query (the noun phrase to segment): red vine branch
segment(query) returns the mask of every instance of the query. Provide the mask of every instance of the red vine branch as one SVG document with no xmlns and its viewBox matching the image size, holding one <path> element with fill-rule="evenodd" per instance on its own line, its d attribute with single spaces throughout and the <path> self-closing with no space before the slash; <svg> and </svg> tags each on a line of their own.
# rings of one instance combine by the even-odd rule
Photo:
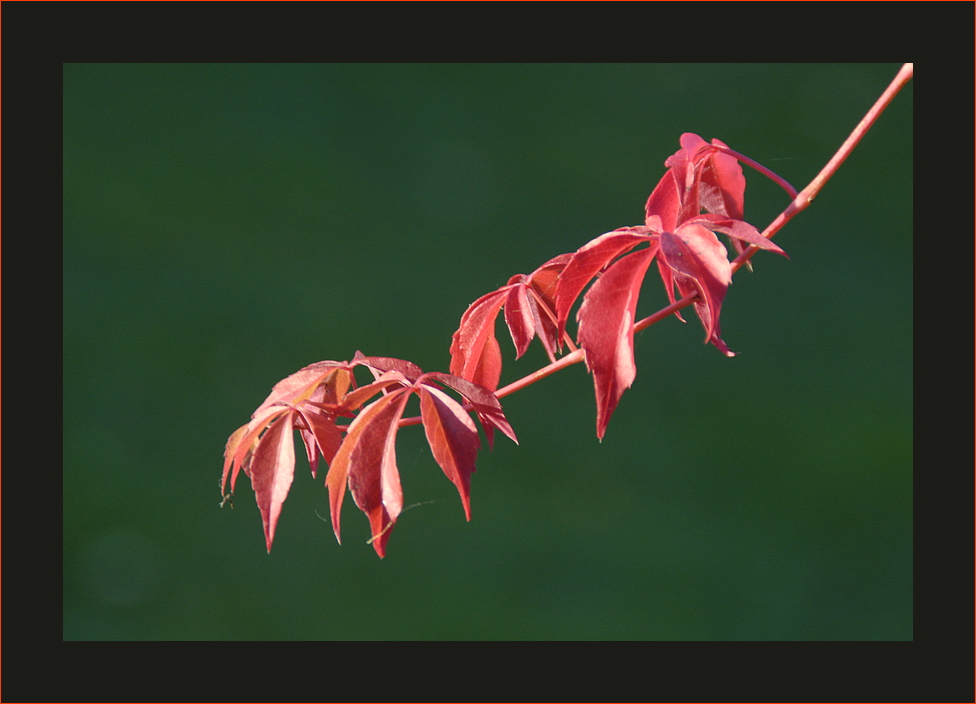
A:
<svg viewBox="0 0 976 704">
<path fill-rule="evenodd" d="M 270 551 L 280 510 L 292 483 L 295 461 L 293 433 L 299 431 L 314 477 L 320 458 L 330 466 L 326 478 L 335 535 L 340 538 L 340 515 L 347 488 L 371 523 L 373 548 L 383 558 L 390 535 L 404 504 L 396 461 L 396 434 L 400 427 L 422 424 L 434 458 L 459 493 L 467 517 L 470 521 L 470 479 L 481 442 L 472 412 L 491 446 L 496 430 L 518 442 L 498 401 L 568 366 L 584 361 L 594 380 L 597 436 L 602 438 L 621 396 L 635 379 L 634 334 L 692 305 L 705 330 L 705 340 L 729 357 L 734 354 L 721 338 L 720 311 L 733 274 L 761 250 L 786 255 L 771 239 L 788 221 L 807 208 L 903 86 L 913 77 L 913 63 L 903 68 L 819 174 L 800 193 L 773 172 L 715 139 L 710 143 L 691 133 L 680 136 L 681 149 L 665 161 L 667 171 L 646 202 L 644 224 L 619 228 L 599 236 L 576 251 L 553 258 L 529 274 L 512 276 L 506 285 L 475 300 L 465 312 L 452 339 L 450 373 L 426 372 L 404 359 L 356 355 L 349 361 L 323 361 L 306 367 L 278 383 L 261 406 L 227 441 L 220 489 L 232 492 L 241 469 L 251 479 Z M 762 233 L 743 219 L 745 182 L 741 164 L 746 164 L 780 185 L 792 200 Z M 494 326 L 502 314 L 519 358 L 538 337 L 551 363 L 499 389 L 503 361 Z M 670 298 L 670 305 L 645 318 L 634 321 L 641 286 L 653 263 Z M 421 416 L 403 417 L 410 396 L 419 398 Z M 360 386 L 353 373 L 362 366 L 372 374 L 373 382 Z M 569 315 L 579 301 L 575 341 L 567 330 Z M 726 237 L 737 256 L 733 261 L 717 234 Z"/>
</svg>

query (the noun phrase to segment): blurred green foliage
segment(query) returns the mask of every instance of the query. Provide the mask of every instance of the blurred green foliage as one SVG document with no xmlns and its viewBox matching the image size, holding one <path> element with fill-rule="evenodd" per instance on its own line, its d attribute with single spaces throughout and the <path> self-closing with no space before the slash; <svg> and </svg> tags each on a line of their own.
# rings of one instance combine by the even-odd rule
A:
<svg viewBox="0 0 976 704">
<path fill-rule="evenodd" d="M 233 510 L 218 510 L 222 445 L 280 379 L 308 363 L 363 353 L 406 358 L 429 370 L 447 370 L 449 339 L 467 305 L 480 295 L 614 227 L 642 223 L 644 202 L 685 130 L 720 139 L 802 187 L 817 173 L 893 77 L 899 65 L 68 65 L 63 68 L 63 626 L 65 639 L 909 639 L 913 638 L 913 88 L 909 83 L 813 205 L 776 238 L 792 260 L 760 254 L 753 273 L 739 272 L 723 308 L 723 337 L 740 356 L 730 360 L 702 344 L 701 326 L 669 319 L 638 335 L 636 383 L 622 400 L 602 444 L 595 439 L 592 382 L 577 365 L 504 400 L 521 443 L 483 451 L 472 483 L 472 523 L 414 427 L 400 433 L 399 459 L 407 505 L 382 562 L 368 545 L 368 523 L 347 501 L 342 547 L 332 537 L 323 475 L 312 481 L 302 458 L 269 557 L 247 479 L 241 478 Z M 746 218 L 761 229 L 787 204 L 779 189 L 747 168 Z M 505 384 L 545 363 L 538 343 L 517 363 L 504 335 Z M 649 276 L 637 314 L 648 315 L 667 303 L 659 283 Z"/>
</svg>

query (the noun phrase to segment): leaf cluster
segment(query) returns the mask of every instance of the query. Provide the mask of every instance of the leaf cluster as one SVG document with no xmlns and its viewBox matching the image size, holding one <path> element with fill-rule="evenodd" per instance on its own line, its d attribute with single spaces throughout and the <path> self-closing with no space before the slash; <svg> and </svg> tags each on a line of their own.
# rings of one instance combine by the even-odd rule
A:
<svg viewBox="0 0 976 704">
<path fill-rule="evenodd" d="M 517 443 L 497 394 L 502 371 L 502 353 L 494 329 L 501 313 L 519 359 L 537 336 L 552 363 L 567 349 L 582 356 L 595 383 L 597 437 L 602 438 L 621 397 L 635 380 L 634 325 L 639 294 L 646 274 L 654 263 L 671 302 L 691 295 L 707 341 L 729 357 L 733 354 L 721 337 L 720 312 L 733 272 L 728 249 L 716 236 L 725 235 L 737 256 L 751 246 L 781 254 L 785 252 L 743 220 L 745 183 L 739 155 L 717 139 L 710 142 L 688 132 L 680 138 L 681 148 L 665 161 L 666 172 L 646 201 L 644 224 L 607 231 L 573 252 L 550 259 L 528 275 L 513 275 L 504 286 L 477 299 L 465 311 L 450 344 L 450 373 L 423 372 L 415 363 L 393 358 L 356 355 L 348 362 L 322 361 L 304 368 L 279 382 L 247 422 L 227 439 L 221 489 L 233 493 L 240 470 L 250 478 L 263 521 L 267 548 L 271 549 L 280 512 L 294 477 L 295 457 L 293 431 L 299 431 L 314 478 L 320 458 L 330 467 L 326 477 L 334 532 L 339 540 L 341 510 L 347 487 L 357 507 L 370 519 L 373 549 L 383 558 L 390 533 L 403 509 L 403 495 L 396 460 L 397 429 L 417 421 L 403 417 L 409 397 L 419 396 L 421 422 L 435 461 L 459 492 L 466 516 L 470 521 L 470 479 L 481 444 L 473 412 L 491 446 L 496 429 Z M 370 371 L 373 381 L 358 386 L 354 373 L 358 366 Z M 570 315 L 580 298 L 575 339 L 567 329 Z M 758 166 L 795 196 L 793 188 Z"/>
</svg>

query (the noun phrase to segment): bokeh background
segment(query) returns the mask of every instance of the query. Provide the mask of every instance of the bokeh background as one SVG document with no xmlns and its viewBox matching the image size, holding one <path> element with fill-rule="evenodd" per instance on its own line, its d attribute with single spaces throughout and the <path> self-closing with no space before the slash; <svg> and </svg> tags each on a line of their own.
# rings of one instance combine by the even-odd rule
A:
<svg viewBox="0 0 976 704">
<path fill-rule="evenodd" d="M 455 490 L 437 468 L 418 428 L 401 430 L 398 450 L 407 509 L 381 561 L 368 544 L 368 522 L 347 497 L 341 547 L 330 530 L 324 477 L 312 480 L 303 456 L 269 556 L 250 485 L 242 475 L 232 510 L 218 508 L 223 444 L 281 378 L 312 362 L 363 353 L 407 358 L 427 370 L 448 370 L 451 332 L 473 299 L 614 227 L 642 223 L 644 202 L 685 130 L 721 139 L 802 188 L 823 166 L 899 69 L 897 64 L 840 65 L 64 65 L 63 80 L 63 636 L 69 639 L 909 639 L 913 638 L 913 88 L 909 83 L 813 205 L 777 235 L 790 260 L 763 253 L 736 277 L 723 310 L 723 337 L 739 356 L 729 360 L 705 344 L 698 319 L 662 321 L 637 337 L 637 382 L 624 396 L 602 444 L 596 440 L 592 383 L 579 365 L 504 400 L 521 446 L 502 439 L 481 453 L 472 491 L 473 521 L 467 524 Z M 761 229 L 788 203 L 784 192 L 747 168 L 746 218 Z M 506 384 L 546 363 L 539 342 L 518 362 L 502 330 Z M 667 303 L 660 282 L 649 275 L 637 313 L 644 317 Z"/>
</svg>

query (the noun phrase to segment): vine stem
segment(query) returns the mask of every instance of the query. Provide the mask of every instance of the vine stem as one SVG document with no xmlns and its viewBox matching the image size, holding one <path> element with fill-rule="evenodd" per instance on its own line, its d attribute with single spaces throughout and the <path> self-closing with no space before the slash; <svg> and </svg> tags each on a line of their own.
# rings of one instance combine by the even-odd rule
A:
<svg viewBox="0 0 976 704">
<path fill-rule="evenodd" d="M 809 206 L 829 179 L 833 176 L 891 101 L 909 80 L 913 79 L 913 63 L 905 63 L 892 82 L 859 123 L 851 134 L 816 177 L 795 197 L 793 201 L 762 233 L 764 237 L 771 238 L 791 219 Z M 733 273 L 743 266 L 760 249 L 752 244 L 731 263 Z"/>
<path fill-rule="evenodd" d="M 786 223 L 809 206 L 827 182 L 837 171 L 895 96 L 913 77 L 913 63 L 905 63 L 890 84 L 834 155 L 817 175 L 770 224 L 761 235 L 771 239 Z M 505 386 L 494 393 L 499 398 L 503 398 L 559 371 L 584 360 L 584 350 L 576 349 L 557 360 L 520 379 Z M 633 332 L 639 332 L 692 304 L 699 296 L 694 293 L 684 297 L 650 316 L 634 323 Z M 733 274 L 748 262 L 760 249 L 752 244 L 731 263 Z M 402 418 L 400 426 L 420 424 L 421 418 Z M 466 410 L 472 410 L 469 404 L 465 404 Z"/>
</svg>

